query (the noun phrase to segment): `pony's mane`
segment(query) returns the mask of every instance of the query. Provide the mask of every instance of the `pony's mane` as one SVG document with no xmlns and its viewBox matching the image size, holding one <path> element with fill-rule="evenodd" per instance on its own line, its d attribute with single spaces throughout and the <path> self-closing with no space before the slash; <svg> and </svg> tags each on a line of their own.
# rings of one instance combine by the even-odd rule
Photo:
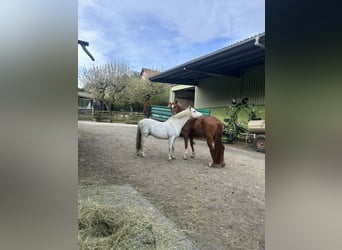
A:
<svg viewBox="0 0 342 250">
<path fill-rule="evenodd" d="M 184 107 L 176 101 L 177 102 L 170 102 L 169 105 L 171 109 L 171 111 L 173 115 L 178 113 L 186 109 L 184 108 L 186 107 Z"/>
<path fill-rule="evenodd" d="M 190 115 L 189 114 L 190 110 L 189 107 L 184 110 L 172 116 L 177 119 Z"/>
<path fill-rule="evenodd" d="M 180 108 L 185 109 L 187 107 L 185 107 L 181 104 L 177 102 L 176 105 Z"/>
<path fill-rule="evenodd" d="M 186 108 L 177 102 L 175 102 L 174 105 L 177 106 L 177 109 L 182 111 L 186 109 Z"/>
</svg>

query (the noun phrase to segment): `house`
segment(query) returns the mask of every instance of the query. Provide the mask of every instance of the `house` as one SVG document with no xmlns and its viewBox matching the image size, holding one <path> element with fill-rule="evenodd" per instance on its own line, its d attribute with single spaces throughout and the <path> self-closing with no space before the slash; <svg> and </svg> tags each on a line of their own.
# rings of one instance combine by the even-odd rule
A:
<svg viewBox="0 0 342 250">
<path fill-rule="evenodd" d="M 170 101 L 178 100 L 185 106 L 192 103 L 195 108 L 207 108 L 211 109 L 211 114 L 217 117 L 223 121 L 228 115 L 228 107 L 232 105 L 232 99 L 240 99 L 247 96 L 250 104 L 255 110 L 257 115 L 265 120 L 265 33 L 262 33 L 208 54 L 184 63 L 149 78 L 153 82 L 172 83 L 178 85 L 171 87 Z M 247 119 L 247 115 L 242 115 L 241 119 Z"/>
<path fill-rule="evenodd" d="M 140 71 L 139 78 L 140 78 L 144 80 L 148 80 L 149 78 L 158 74 L 159 73 L 161 72 L 154 70 L 146 68 L 142 68 L 141 73 Z"/>
<path fill-rule="evenodd" d="M 94 111 L 94 105 L 95 101 L 92 94 L 84 91 L 84 89 L 78 89 L 78 115 L 79 119 L 91 119 Z"/>
</svg>

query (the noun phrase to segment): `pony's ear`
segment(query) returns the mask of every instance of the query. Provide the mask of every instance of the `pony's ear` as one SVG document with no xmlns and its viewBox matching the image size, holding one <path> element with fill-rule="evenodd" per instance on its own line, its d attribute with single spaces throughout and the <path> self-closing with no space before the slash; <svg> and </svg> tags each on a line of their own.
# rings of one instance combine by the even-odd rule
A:
<svg viewBox="0 0 342 250">
<path fill-rule="evenodd" d="M 175 103 L 176 105 L 178 102 L 178 100 L 176 100 Z"/>
</svg>

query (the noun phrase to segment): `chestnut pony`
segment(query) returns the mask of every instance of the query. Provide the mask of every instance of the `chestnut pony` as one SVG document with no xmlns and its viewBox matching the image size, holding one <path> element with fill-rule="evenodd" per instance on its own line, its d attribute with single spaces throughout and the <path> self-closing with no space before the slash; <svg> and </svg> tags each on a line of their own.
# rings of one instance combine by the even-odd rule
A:
<svg viewBox="0 0 342 250">
<path fill-rule="evenodd" d="M 182 129 L 182 133 L 184 140 L 185 148 L 184 159 L 187 159 L 188 151 L 187 153 L 188 143 L 189 138 L 192 151 L 191 157 L 195 157 L 194 145 L 193 138 L 198 137 L 206 138 L 212 160 L 209 164 L 209 166 L 218 167 L 225 167 L 224 158 L 224 151 L 225 147 L 222 143 L 223 125 L 222 122 L 213 116 L 201 116 L 203 117 L 193 118 L 186 122 Z M 186 109 L 180 104 L 176 101 L 177 102 L 170 102 L 169 105 L 171 109 L 171 114 L 176 114 Z"/>
</svg>

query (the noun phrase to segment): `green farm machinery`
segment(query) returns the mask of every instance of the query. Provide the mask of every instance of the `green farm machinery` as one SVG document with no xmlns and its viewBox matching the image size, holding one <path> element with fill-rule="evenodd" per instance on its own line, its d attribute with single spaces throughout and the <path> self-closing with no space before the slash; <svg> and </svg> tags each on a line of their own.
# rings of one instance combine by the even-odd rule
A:
<svg viewBox="0 0 342 250">
<path fill-rule="evenodd" d="M 265 121 L 256 116 L 255 109 L 248 104 L 248 96 L 238 100 L 232 99 L 232 105 L 227 110 L 227 114 L 228 118 L 224 119 L 224 134 L 223 141 L 230 144 L 237 140 L 246 140 L 247 143 L 253 143 L 255 150 L 259 152 L 265 152 Z M 243 117 L 245 119 L 240 119 Z"/>
</svg>

